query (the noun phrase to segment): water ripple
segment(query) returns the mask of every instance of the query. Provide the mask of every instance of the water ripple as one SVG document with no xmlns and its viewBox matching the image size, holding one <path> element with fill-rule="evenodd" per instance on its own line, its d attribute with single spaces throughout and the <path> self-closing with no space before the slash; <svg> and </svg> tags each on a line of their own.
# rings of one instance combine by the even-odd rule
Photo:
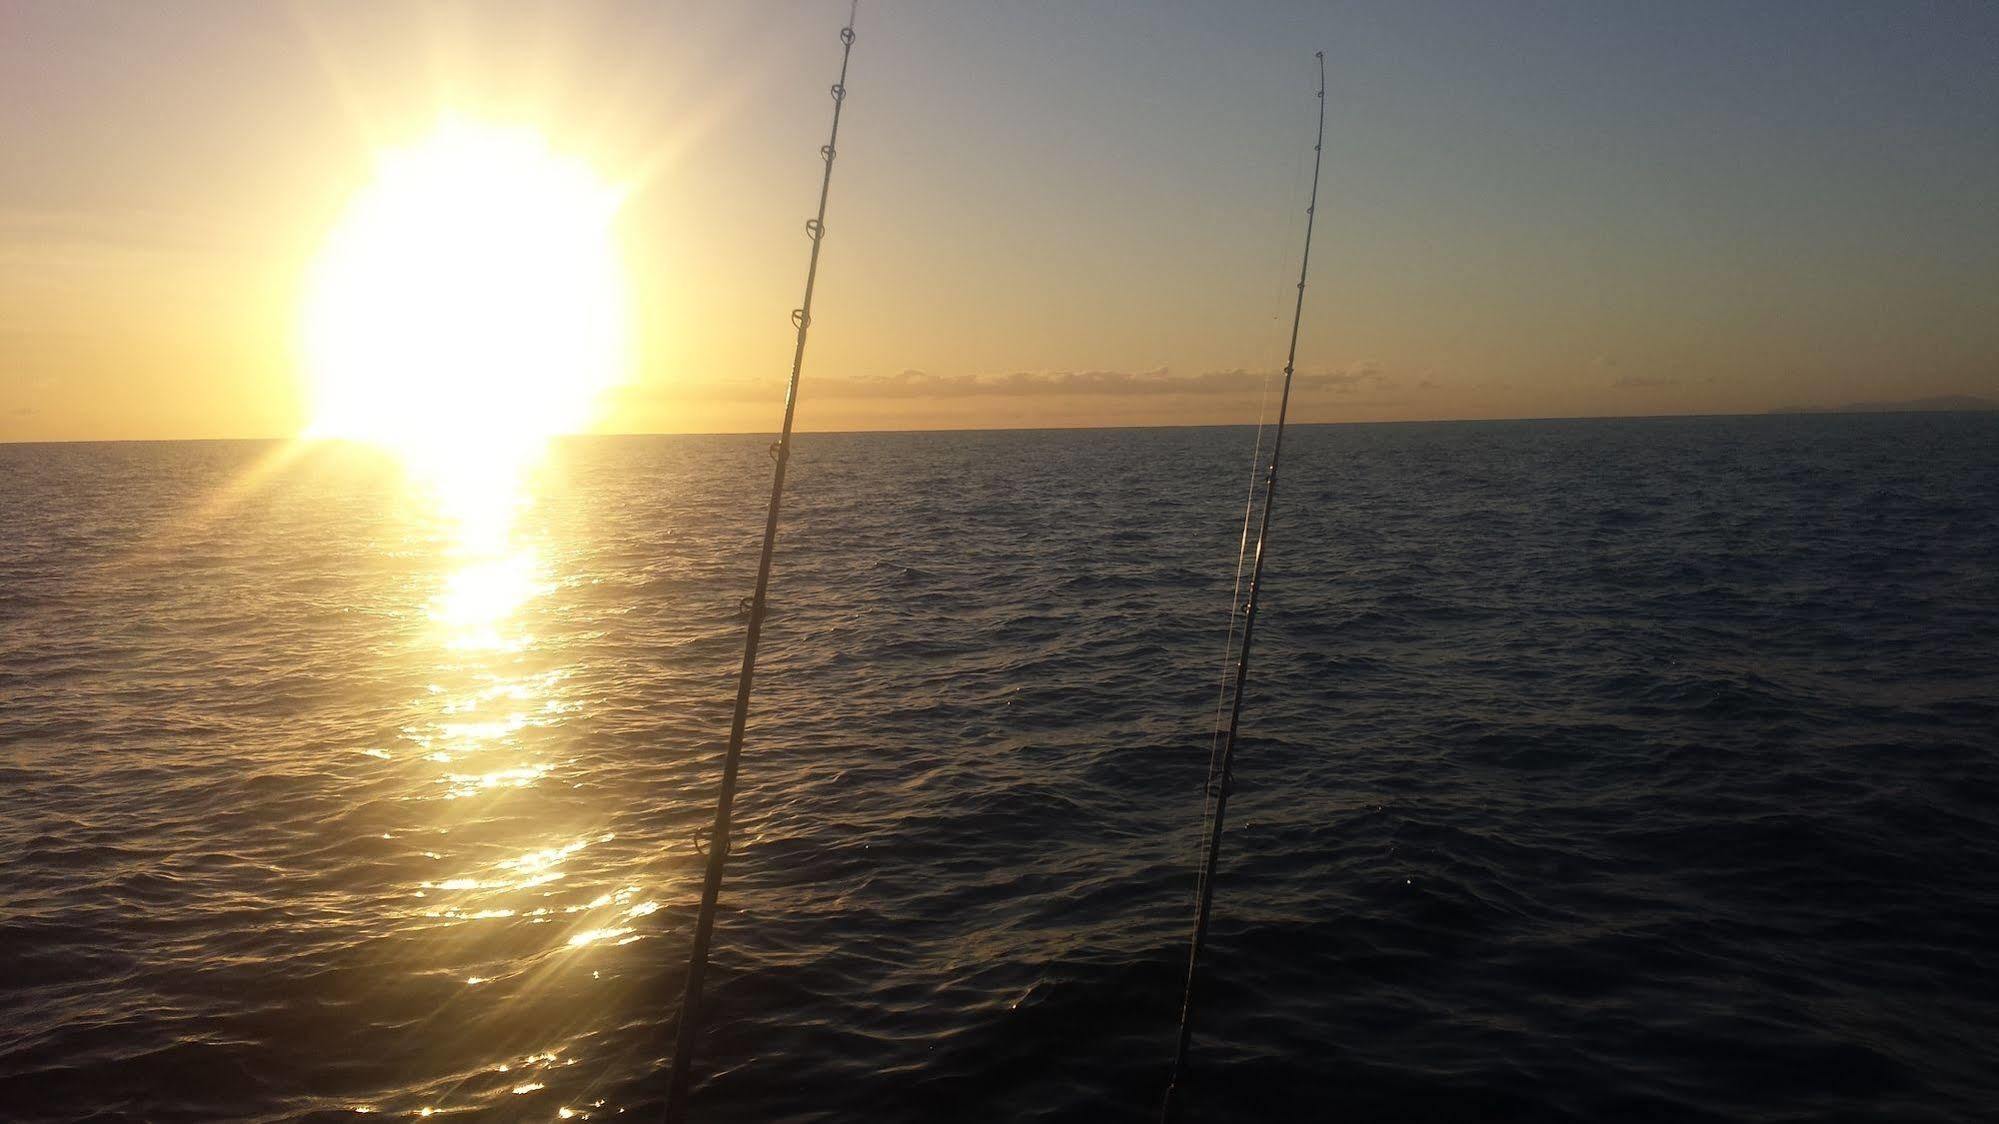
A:
<svg viewBox="0 0 1999 1124">
<path fill-rule="evenodd" d="M 1990 1113 L 1999 892 L 1999 421 L 1941 415 L 1307 427 L 1293 439 L 1196 1047 L 1202 1118 L 1956 1120 Z M 349 451 L 225 443 L 1 447 L 0 776 L 10 791 L 0 883 L 0 1104 L 9 1120 L 336 1120 L 365 1115 L 584 1120 L 656 1112 L 736 659 L 769 462 L 758 437 L 582 440 L 561 448 L 506 550 L 467 553 L 385 463 Z M 720 929 L 698 1107 L 706 1120 L 1148 1119 L 1171 1047 L 1246 430 L 819 436 L 800 438 Z"/>
</svg>

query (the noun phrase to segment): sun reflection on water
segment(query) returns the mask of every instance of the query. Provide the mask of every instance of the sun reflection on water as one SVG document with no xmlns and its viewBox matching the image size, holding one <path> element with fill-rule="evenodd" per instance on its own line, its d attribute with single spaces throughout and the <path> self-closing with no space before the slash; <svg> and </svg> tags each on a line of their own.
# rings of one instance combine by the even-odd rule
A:
<svg viewBox="0 0 1999 1124">
<path fill-rule="evenodd" d="M 407 465 L 419 539 L 435 561 L 409 614 L 418 672 L 396 752 L 370 755 L 412 769 L 408 805 L 416 816 L 400 834 L 422 835 L 433 849 L 418 852 L 431 873 L 404 883 L 395 922 L 422 942 L 409 987 L 449 984 L 452 1008 L 484 1027 L 530 1028 L 546 1048 L 535 1055 L 493 1058 L 507 1082 L 478 1090 L 462 1085 L 439 1100 L 436 1087 L 406 1089 L 404 1104 L 367 1106 L 396 1113 L 491 1111 L 532 1098 L 545 1114 L 569 1119 L 597 1117 L 604 1104 L 575 1083 L 576 1047 L 618 1002 L 612 983 L 625 971 L 619 948 L 648 938 L 659 903 L 609 847 L 618 837 L 605 827 L 619 810 L 576 796 L 584 755 L 572 748 L 570 724 L 589 710 L 562 643 L 542 635 L 564 581 L 555 566 L 566 554 L 535 515 L 540 482 L 534 462 L 469 464 L 448 472 L 417 463 Z"/>
<path fill-rule="evenodd" d="M 447 646 L 453 649 L 495 650 L 519 650 L 531 644 L 531 638 L 522 633 L 507 634 L 504 630 L 521 607 L 532 598 L 546 591 L 538 552 L 526 546 L 499 555 L 470 558 L 446 578 L 445 587 L 432 605 L 431 618 L 450 633 Z"/>
</svg>

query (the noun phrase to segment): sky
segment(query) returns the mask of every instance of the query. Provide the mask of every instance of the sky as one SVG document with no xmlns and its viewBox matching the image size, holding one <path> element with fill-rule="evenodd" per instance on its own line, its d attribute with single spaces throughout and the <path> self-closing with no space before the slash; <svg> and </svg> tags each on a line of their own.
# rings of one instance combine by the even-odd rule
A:
<svg viewBox="0 0 1999 1124">
<path fill-rule="evenodd" d="M 798 420 L 805 430 L 1236 423 L 1256 420 L 1287 341 L 1312 158 L 1314 49 L 1328 56 L 1325 166 L 1292 417 L 1303 422 L 1710 413 L 1999 391 L 1999 5 L 1943 2 L 1811 3 L 942 3 L 862 3 Z M 615 221 L 633 342 L 615 385 L 597 399 L 586 428 L 606 432 L 770 431 L 779 421 L 831 101 L 845 1 L 743 4 L 195 0 L 174 4 L 0 0 L 0 440 L 294 436 L 313 424 L 300 332 L 307 277 L 383 151 L 421 139 L 446 114 L 530 129 L 625 192 Z"/>
</svg>

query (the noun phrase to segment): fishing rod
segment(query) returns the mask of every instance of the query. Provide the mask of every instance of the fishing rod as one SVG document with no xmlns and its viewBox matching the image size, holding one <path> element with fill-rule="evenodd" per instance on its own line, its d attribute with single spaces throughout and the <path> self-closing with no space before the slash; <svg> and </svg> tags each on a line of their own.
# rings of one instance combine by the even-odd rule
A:
<svg viewBox="0 0 1999 1124">
<path fill-rule="evenodd" d="M 779 523 L 781 501 L 791 447 L 795 407 L 807 341 L 818 264 L 825 231 L 825 219 L 854 31 L 856 0 L 846 25 L 838 33 L 843 46 L 839 79 L 830 88 L 834 109 L 828 141 L 820 150 L 824 171 L 816 216 L 804 225 L 812 244 L 801 306 L 791 314 L 796 340 L 780 435 L 769 451 L 775 465 L 754 592 L 748 601 L 744 654 L 716 808 L 671 1071 L 665 1115 L 668 1124 L 681 1124 L 686 1118 L 690 1066 L 700 1027 L 699 1015 L 719 892 L 730 844 L 731 817 Z"/>
<path fill-rule="evenodd" d="M 1200 961 L 1210 918 L 1227 801 L 1232 787 L 1233 767 L 1247 683 L 1253 634 L 1258 612 L 1271 514 L 1278 482 L 1278 468 L 1293 377 L 1309 263 L 1322 156 L 1325 118 L 1325 80 L 1324 51 L 1315 52 L 1319 70 L 1317 134 L 1312 182 L 1301 264 L 1279 411 L 1268 469 L 1264 477 L 1264 492 L 1235 674 L 1227 730 L 1218 761 L 1211 761 L 1206 796 L 1212 805 L 1198 881 L 1196 918 L 1191 940 L 1186 983 L 1173 1068 L 1165 1098 L 1163 1120 L 1176 1121 L 1182 1105 L 1180 1090 L 1185 1078 Z"/>
</svg>

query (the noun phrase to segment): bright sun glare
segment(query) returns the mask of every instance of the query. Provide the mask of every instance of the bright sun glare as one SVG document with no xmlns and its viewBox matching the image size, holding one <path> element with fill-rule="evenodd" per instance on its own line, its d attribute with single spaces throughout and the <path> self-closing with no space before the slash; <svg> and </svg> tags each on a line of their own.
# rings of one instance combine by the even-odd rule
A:
<svg viewBox="0 0 1999 1124">
<path fill-rule="evenodd" d="M 599 395 L 622 374 L 626 361 L 626 292 L 613 226 L 621 195 L 580 161 L 556 152 L 533 130 L 447 121 L 426 141 L 381 155 L 374 179 L 355 196 L 330 234 L 309 278 L 302 339 L 315 400 L 311 436 L 356 439 L 391 446 L 432 481 L 447 487 L 518 473 L 550 436 L 584 426 Z"/>
</svg>

